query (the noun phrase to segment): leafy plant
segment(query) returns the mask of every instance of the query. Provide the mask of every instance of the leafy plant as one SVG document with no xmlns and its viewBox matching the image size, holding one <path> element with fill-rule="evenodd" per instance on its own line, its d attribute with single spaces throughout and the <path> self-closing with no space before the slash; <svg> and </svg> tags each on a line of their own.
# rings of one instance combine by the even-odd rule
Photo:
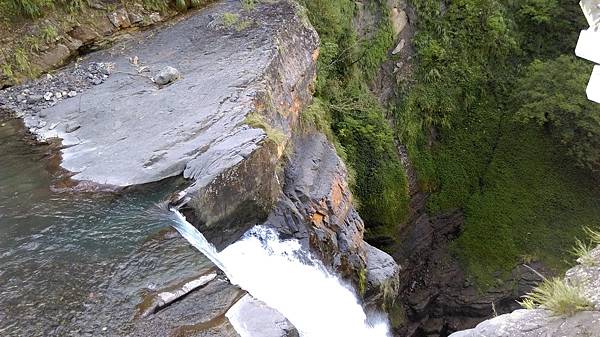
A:
<svg viewBox="0 0 600 337">
<path fill-rule="evenodd" d="M 14 52 L 15 61 L 17 68 L 21 71 L 26 73 L 30 73 L 31 71 L 31 65 L 29 59 L 25 50 L 21 48 L 17 48 Z"/>
<path fill-rule="evenodd" d="M 535 60 L 528 68 L 526 73 L 517 84 L 517 91 L 516 98 L 520 106 L 516 116 L 523 122 L 532 121 L 545 128 L 556 139 L 566 147 L 566 151 L 575 161 L 580 166 L 596 171 L 600 169 L 600 105 L 590 102 L 585 95 L 585 90 L 591 69 L 591 65 L 572 56 L 563 55 L 554 60 L 544 61 Z"/>
<path fill-rule="evenodd" d="M 47 43 L 51 43 L 55 41 L 59 35 L 57 30 L 54 26 L 50 25 L 48 25 L 41 28 L 40 33 L 43 40 Z"/>
<path fill-rule="evenodd" d="M 186 0 L 176 0 L 175 3 L 178 10 L 182 11 L 186 11 L 188 8 L 188 6 Z"/>
<path fill-rule="evenodd" d="M 258 1 L 256 0 L 240 0 L 242 5 L 242 8 L 248 11 L 251 10 L 253 10 L 256 6 Z"/>
<path fill-rule="evenodd" d="M 17 12 L 28 17 L 32 18 L 39 17 L 43 15 L 45 10 L 54 8 L 54 0 L 6 0 L 10 6 Z"/>
<path fill-rule="evenodd" d="M 527 309 L 531 309 L 540 308 L 549 310 L 558 315 L 562 315 L 571 316 L 580 311 L 593 310 L 593 304 L 583 295 L 581 287 L 572 285 L 568 281 L 558 278 L 554 278 L 543 282 L 530 293 L 524 296 L 520 304 Z"/>
<path fill-rule="evenodd" d="M 14 73 L 10 64 L 4 63 L 6 64 L 2 64 L 2 65 L 0 68 L 2 70 L 2 74 L 8 78 L 11 79 L 14 77 Z"/>
<path fill-rule="evenodd" d="M 231 28 L 235 26 L 239 21 L 240 19 L 240 15 L 235 13 L 228 12 L 224 12 L 222 16 L 223 23 L 227 28 Z"/>
<path fill-rule="evenodd" d="M 86 0 L 60 0 L 62 4 L 67 10 L 68 12 L 72 14 L 76 12 L 81 11 L 87 3 Z"/>
<path fill-rule="evenodd" d="M 168 0 L 143 0 L 143 4 L 144 8 L 145 8 L 152 11 L 157 11 L 161 12 L 165 10 L 167 7 Z"/>
</svg>

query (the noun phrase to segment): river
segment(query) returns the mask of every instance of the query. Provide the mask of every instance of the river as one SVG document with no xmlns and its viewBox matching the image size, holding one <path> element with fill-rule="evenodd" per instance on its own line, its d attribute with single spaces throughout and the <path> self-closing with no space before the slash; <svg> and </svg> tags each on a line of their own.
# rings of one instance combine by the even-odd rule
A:
<svg viewBox="0 0 600 337">
<path fill-rule="evenodd" d="M 96 335 L 100 332 L 119 335 L 127 334 L 131 326 L 133 312 L 145 292 L 164 287 L 173 282 L 200 274 L 212 265 L 169 227 L 169 221 L 155 206 L 164 196 L 180 187 L 185 182 L 172 179 L 162 183 L 146 185 L 116 193 L 83 193 L 53 192 L 50 187 L 56 184 L 47 167 L 49 148 L 45 146 L 31 146 L 23 140 L 25 136 L 18 122 L 10 119 L 0 127 L 0 273 L 0 336 L 65 336 Z"/>
</svg>

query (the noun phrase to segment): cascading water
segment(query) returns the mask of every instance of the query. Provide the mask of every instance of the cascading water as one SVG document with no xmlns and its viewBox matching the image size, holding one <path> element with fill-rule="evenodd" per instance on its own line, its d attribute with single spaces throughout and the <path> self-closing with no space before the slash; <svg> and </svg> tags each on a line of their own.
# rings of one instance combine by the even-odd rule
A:
<svg viewBox="0 0 600 337">
<path fill-rule="evenodd" d="M 300 244 L 297 240 L 280 241 L 277 234 L 271 229 L 261 226 L 256 226 L 244 235 L 244 237 L 219 253 L 194 226 L 190 224 L 180 212 L 173 210 L 178 218 L 174 226 L 184 238 L 205 255 L 226 274 L 230 281 L 247 291 L 253 296 L 277 310 L 295 326 L 302 337 L 329 337 L 333 336 L 356 337 L 387 337 L 389 329 L 386 322 L 382 321 L 372 325 L 368 323 L 365 313 L 353 292 L 347 288 L 324 268 L 321 263 L 302 250 Z"/>
</svg>

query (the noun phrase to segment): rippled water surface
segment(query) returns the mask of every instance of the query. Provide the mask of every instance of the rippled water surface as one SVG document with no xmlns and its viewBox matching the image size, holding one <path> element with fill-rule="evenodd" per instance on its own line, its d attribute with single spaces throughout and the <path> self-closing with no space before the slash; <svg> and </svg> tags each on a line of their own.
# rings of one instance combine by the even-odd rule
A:
<svg viewBox="0 0 600 337">
<path fill-rule="evenodd" d="M 179 186 L 176 180 L 144 186 L 119 193 L 60 193 L 51 191 L 52 179 L 46 167 L 48 147 L 26 145 L 16 121 L 7 121 L 0 130 L 0 336 L 126 335 L 141 295 L 146 291 L 160 288 L 176 280 L 195 275 L 211 265 L 169 228 L 169 220 L 161 215 L 156 203 Z"/>
</svg>

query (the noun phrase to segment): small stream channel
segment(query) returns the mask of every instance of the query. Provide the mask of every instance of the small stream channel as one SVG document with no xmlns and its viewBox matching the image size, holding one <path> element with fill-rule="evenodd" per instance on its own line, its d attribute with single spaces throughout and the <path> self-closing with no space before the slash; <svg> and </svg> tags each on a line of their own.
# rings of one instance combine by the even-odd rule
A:
<svg viewBox="0 0 600 337">
<path fill-rule="evenodd" d="M 21 126 L 16 120 L 3 121 L 0 131 L 0 336 L 47 336 L 124 335 L 130 327 L 134 310 L 145 293 L 165 286 L 175 281 L 195 276 L 212 267 L 211 263 L 195 250 L 170 227 L 168 217 L 164 217 L 155 205 L 163 197 L 180 186 L 176 180 L 142 186 L 117 193 L 56 193 L 49 188 L 54 182 L 46 166 L 49 149 L 44 146 L 31 146 L 24 141 Z"/>
</svg>

